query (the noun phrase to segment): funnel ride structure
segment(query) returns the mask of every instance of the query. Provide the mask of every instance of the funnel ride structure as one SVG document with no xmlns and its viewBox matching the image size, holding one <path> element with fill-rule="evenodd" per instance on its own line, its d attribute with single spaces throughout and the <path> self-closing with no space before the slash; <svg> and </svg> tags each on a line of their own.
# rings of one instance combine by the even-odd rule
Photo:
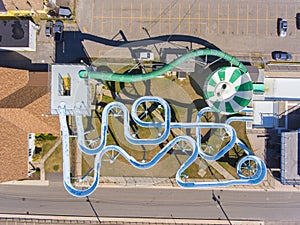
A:
<svg viewBox="0 0 300 225">
<path fill-rule="evenodd" d="M 225 114 L 230 114 L 238 112 L 245 108 L 250 102 L 252 98 L 253 90 L 253 86 L 252 82 L 248 73 L 243 73 L 239 68 L 235 67 L 222 67 L 214 73 L 209 76 L 206 81 L 204 88 L 204 93 L 207 104 L 216 111 Z"/>
<path fill-rule="evenodd" d="M 140 169 L 144 169 L 151 168 L 165 156 L 175 146 L 183 143 L 188 146 L 191 151 L 186 161 L 182 163 L 176 174 L 176 180 L 179 186 L 186 188 L 218 187 L 234 185 L 252 185 L 260 183 L 264 178 L 266 174 L 266 167 L 263 161 L 257 157 L 248 149 L 246 145 L 239 140 L 234 129 L 230 124 L 233 121 L 251 121 L 252 117 L 247 116 L 237 117 L 232 117 L 225 123 L 201 122 L 204 113 L 216 111 L 227 114 L 232 114 L 241 111 L 251 111 L 251 109 L 244 109 L 250 101 L 252 96 L 252 83 L 243 64 L 231 56 L 223 52 L 205 49 L 191 52 L 178 58 L 156 71 L 144 74 L 120 74 L 105 72 L 91 72 L 84 70 L 79 72 L 79 76 L 84 79 L 97 79 L 124 82 L 132 82 L 150 79 L 154 78 L 170 70 L 186 60 L 196 56 L 211 55 L 220 57 L 230 62 L 231 66 L 222 68 L 208 77 L 205 92 L 207 102 L 210 107 L 203 108 L 198 113 L 196 120 L 186 123 L 171 121 L 171 112 L 169 104 L 163 98 L 152 96 L 145 96 L 136 100 L 133 104 L 130 113 L 125 105 L 119 102 L 112 102 L 106 105 L 102 112 L 101 129 L 99 139 L 99 146 L 92 148 L 86 144 L 85 135 L 82 121 L 83 117 L 82 112 L 84 107 L 81 102 L 76 104 L 75 115 L 76 121 L 78 145 L 83 153 L 95 156 L 93 170 L 94 178 L 92 184 L 84 190 L 75 188 L 71 182 L 70 171 L 69 132 L 66 117 L 66 105 L 62 102 L 58 107 L 63 144 L 63 155 L 64 185 L 67 191 L 72 195 L 78 197 L 83 197 L 89 195 L 96 190 L 100 178 L 101 160 L 108 151 L 114 151 L 121 155 L 134 167 Z M 183 181 L 182 177 L 186 169 L 200 157 L 206 160 L 218 160 L 231 149 L 235 146 L 236 144 L 244 151 L 246 156 L 242 157 L 235 168 L 239 179 L 232 180 L 196 182 Z M 123 117 L 123 130 L 124 136 L 127 142 L 134 145 L 158 145 L 167 140 L 172 129 L 179 128 L 188 128 L 197 130 L 195 139 L 186 135 L 176 137 L 167 143 L 153 158 L 146 162 L 136 160 L 133 156 L 128 154 L 126 150 L 116 145 L 107 145 L 108 120 L 110 115 L 117 110 L 119 115 Z M 216 128 L 224 130 L 229 140 L 216 153 L 210 153 L 201 147 L 201 129 L 212 129 Z M 159 107 L 164 120 L 159 122 L 145 121 L 141 120 L 138 115 L 138 108 L 144 104 L 151 104 Z M 156 137 L 151 139 L 140 139 L 135 136 L 130 129 L 130 117 L 138 126 L 151 129 L 156 128 L 160 130 Z"/>
</svg>

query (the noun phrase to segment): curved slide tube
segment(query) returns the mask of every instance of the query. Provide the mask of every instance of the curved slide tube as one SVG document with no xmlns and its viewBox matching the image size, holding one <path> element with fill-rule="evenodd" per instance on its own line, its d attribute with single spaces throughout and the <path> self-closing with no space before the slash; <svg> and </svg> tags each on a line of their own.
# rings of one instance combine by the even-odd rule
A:
<svg viewBox="0 0 300 225">
<path fill-rule="evenodd" d="M 203 49 L 199 50 L 195 50 L 188 53 L 177 58 L 170 63 L 155 71 L 143 74 L 122 74 L 106 72 L 101 72 L 87 71 L 83 70 L 78 73 L 81 78 L 93 79 L 97 79 L 109 81 L 126 82 L 134 82 L 152 79 L 161 75 L 169 71 L 191 58 L 199 56 L 216 56 L 225 59 L 233 65 L 239 68 L 243 72 L 241 73 L 246 73 L 247 71 L 246 67 L 234 57 L 224 52 L 212 49 Z"/>
<path fill-rule="evenodd" d="M 118 152 L 133 166 L 140 169 L 146 169 L 152 167 L 180 141 L 187 142 L 192 148 L 192 152 L 188 159 L 182 164 L 176 174 L 176 180 L 179 185 L 185 188 L 218 187 L 222 186 L 256 184 L 262 181 L 266 174 L 266 167 L 263 161 L 253 155 L 251 151 L 237 138 L 234 130 L 229 124 L 232 120 L 246 121 L 251 119 L 248 117 L 238 117 L 227 120 L 226 124 L 216 123 L 209 123 L 199 122 L 204 113 L 212 109 L 208 108 L 203 108 L 198 114 L 196 123 L 171 123 L 170 118 L 170 111 L 167 103 L 162 99 L 158 97 L 143 97 L 134 102 L 132 111 L 135 122 L 139 125 L 147 127 L 161 127 L 168 130 L 163 131 L 168 135 L 171 128 L 196 128 L 197 142 L 192 138 L 187 136 L 180 136 L 173 139 L 163 148 L 149 161 L 144 163 L 138 161 L 128 154 L 125 150 L 118 146 L 112 145 L 106 146 L 106 134 L 108 127 L 108 115 L 110 110 L 114 107 L 121 109 L 124 115 L 124 122 L 129 120 L 128 112 L 126 108 L 122 103 L 114 102 L 107 105 L 103 111 L 101 135 L 105 135 L 100 139 L 104 142 L 100 144 L 101 148 L 92 149 L 88 149 L 83 145 L 84 141 L 84 134 L 81 115 L 76 118 L 77 126 L 81 126 L 78 130 L 78 138 L 82 144 L 78 146 L 88 153 L 96 155 L 94 163 L 94 180 L 90 187 L 84 190 L 79 190 L 74 187 L 71 182 L 70 171 L 69 138 L 69 132 L 66 119 L 66 108 L 65 103 L 61 103 L 58 108 L 62 134 L 63 146 L 63 155 L 64 185 L 67 191 L 72 195 L 78 197 L 82 197 L 90 195 L 98 186 L 101 166 L 101 159 L 106 152 L 113 150 Z M 205 182 L 186 182 L 181 179 L 182 174 L 199 156 L 207 160 L 217 160 L 232 148 L 233 144 L 238 144 L 248 154 L 237 163 L 237 173 L 241 179 L 227 181 Z M 206 155 L 201 148 L 201 141 L 200 128 L 223 128 L 230 137 L 229 143 L 225 146 L 215 155 Z M 140 120 L 136 114 L 138 106 L 147 101 L 159 103 L 164 107 L 165 117 L 165 122 L 145 122 Z M 124 130 L 130 142 L 137 145 L 143 140 L 131 138 L 129 126 L 125 122 Z M 161 144 L 161 139 L 149 139 L 149 144 Z M 250 176 L 242 172 L 246 168 L 251 172 Z M 80 114 L 80 106 L 75 113 Z M 250 167 L 250 163 L 255 164 L 255 168 Z"/>
<path fill-rule="evenodd" d="M 168 103 L 164 99 L 156 97 L 148 96 L 140 98 L 134 103 L 132 108 L 133 114 L 133 119 L 137 122 L 139 126 L 146 127 L 155 127 L 156 123 L 152 122 L 145 122 L 140 120 L 137 115 L 137 110 L 138 106 L 144 102 L 155 102 L 160 104 L 163 108 L 165 113 L 164 117 L 166 121 L 163 123 L 158 123 L 160 127 L 164 129 L 163 133 L 158 138 L 152 139 L 139 139 L 133 138 L 130 131 L 129 120 L 129 114 L 128 110 L 124 104 L 117 102 L 113 102 L 108 104 L 104 109 L 102 113 L 102 118 L 100 140 L 100 144 L 96 148 L 92 149 L 85 145 L 84 134 L 84 130 L 82 120 L 82 116 L 80 108 L 84 105 L 78 104 L 75 111 L 76 113 L 76 122 L 78 133 L 78 145 L 84 153 L 92 155 L 96 154 L 102 150 L 106 145 L 106 139 L 108 128 L 108 119 L 110 111 L 117 108 L 123 112 L 124 120 L 124 135 L 127 141 L 132 144 L 139 145 L 156 145 L 159 143 L 161 143 L 167 139 L 170 133 L 170 124 L 171 118 L 170 107 Z"/>
</svg>

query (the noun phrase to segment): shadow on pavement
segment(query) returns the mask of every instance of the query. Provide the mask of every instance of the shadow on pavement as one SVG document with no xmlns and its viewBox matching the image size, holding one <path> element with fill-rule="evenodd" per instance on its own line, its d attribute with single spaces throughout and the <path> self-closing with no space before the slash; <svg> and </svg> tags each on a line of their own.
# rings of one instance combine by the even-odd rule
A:
<svg viewBox="0 0 300 225">
<path fill-rule="evenodd" d="M 1 51 L 1 55 L 0 66 L 3 67 L 19 69 L 27 70 L 32 71 L 37 71 L 35 72 L 42 71 L 48 71 L 48 64 L 33 64 L 30 59 L 24 56 L 17 52 L 13 51 Z"/>
</svg>

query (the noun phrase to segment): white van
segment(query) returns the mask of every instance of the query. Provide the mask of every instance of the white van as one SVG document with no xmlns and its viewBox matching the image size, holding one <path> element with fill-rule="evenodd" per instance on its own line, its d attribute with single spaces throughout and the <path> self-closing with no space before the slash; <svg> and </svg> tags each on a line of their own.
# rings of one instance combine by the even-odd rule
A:
<svg viewBox="0 0 300 225">
<path fill-rule="evenodd" d="M 138 60 L 143 61 L 153 61 L 154 59 L 154 54 L 151 52 L 140 52 L 140 56 L 139 56 Z"/>
</svg>

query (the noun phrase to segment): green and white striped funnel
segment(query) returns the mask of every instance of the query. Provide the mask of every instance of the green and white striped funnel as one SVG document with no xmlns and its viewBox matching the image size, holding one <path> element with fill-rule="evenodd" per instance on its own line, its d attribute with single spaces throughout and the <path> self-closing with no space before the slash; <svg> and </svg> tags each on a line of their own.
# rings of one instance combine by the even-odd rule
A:
<svg viewBox="0 0 300 225">
<path fill-rule="evenodd" d="M 244 73 L 237 67 L 222 67 L 207 78 L 205 83 L 204 90 L 205 99 L 208 105 L 216 111 L 225 114 L 232 114 L 237 113 L 247 106 L 250 102 L 252 98 L 253 92 L 253 85 L 250 77 L 248 73 Z"/>
</svg>

